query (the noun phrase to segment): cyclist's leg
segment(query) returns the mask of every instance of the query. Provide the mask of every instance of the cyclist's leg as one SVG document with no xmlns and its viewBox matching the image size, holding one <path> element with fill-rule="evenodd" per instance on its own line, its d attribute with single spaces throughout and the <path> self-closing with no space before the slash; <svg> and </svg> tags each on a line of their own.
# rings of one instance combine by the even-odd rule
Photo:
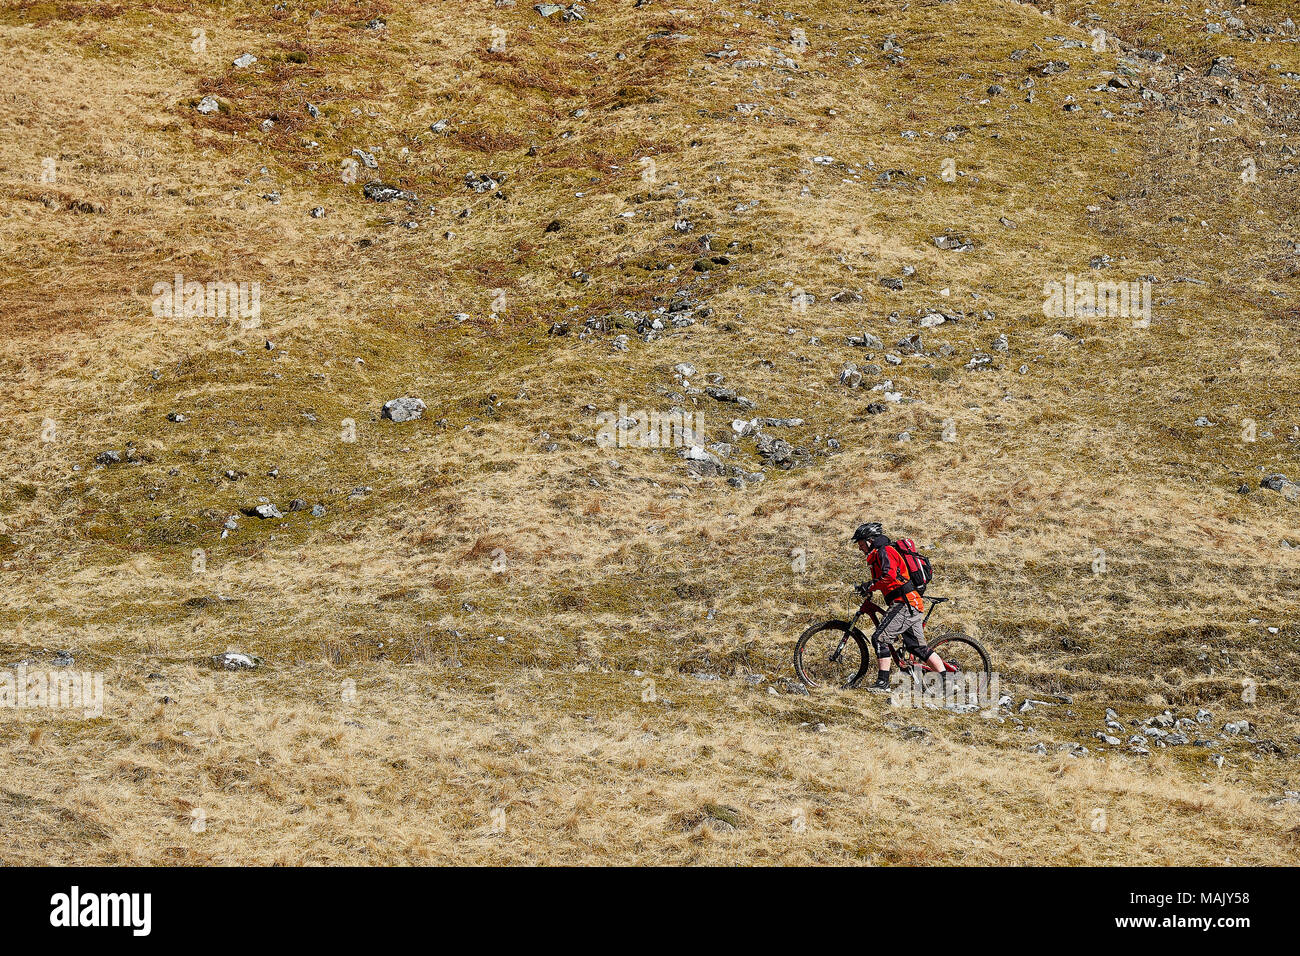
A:
<svg viewBox="0 0 1300 956">
<path fill-rule="evenodd" d="M 879 671 L 886 674 L 890 671 L 892 663 L 891 648 L 893 639 L 901 634 L 906 626 L 907 620 L 904 612 L 911 609 L 903 602 L 898 602 L 888 609 L 873 634 L 872 641 L 876 651 Z"/>
<path fill-rule="evenodd" d="M 924 660 L 938 673 L 946 673 L 946 667 L 942 659 L 937 653 L 930 651 L 925 641 L 923 626 L 924 617 L 920 611 L 909 608 L 908 618 L 902 629 L 903 640 L 905 648 L 919 660 Z"/>
</svg>

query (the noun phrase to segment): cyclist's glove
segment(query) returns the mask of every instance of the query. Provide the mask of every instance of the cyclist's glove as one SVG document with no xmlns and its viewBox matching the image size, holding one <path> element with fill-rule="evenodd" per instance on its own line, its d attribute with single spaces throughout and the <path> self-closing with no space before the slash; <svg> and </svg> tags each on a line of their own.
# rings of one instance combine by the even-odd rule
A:
<svg viewBox="0 0 1300 956">
<path fill-rule="evenodd" d="M 866 583 L 861 583 L 854 586 L 855 592 L 865 599 L 869 599 L 873 590 L 870 584 Z"/>
</svg>

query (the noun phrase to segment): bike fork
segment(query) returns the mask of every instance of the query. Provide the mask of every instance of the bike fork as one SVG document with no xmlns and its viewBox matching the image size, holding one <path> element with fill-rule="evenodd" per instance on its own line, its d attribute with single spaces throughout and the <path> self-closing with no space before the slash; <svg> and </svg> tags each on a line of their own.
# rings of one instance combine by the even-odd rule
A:
<svg viewBox="0 0 1300 956">
<path fill-rule="evenodd" d="M 832 663 L 838 663 L 843 650 L 853 631 L 856 627 L 856 623 L 861 615 L 861 612 L 855 615 L 834 652 L 828 660 Z"/>
</svg>

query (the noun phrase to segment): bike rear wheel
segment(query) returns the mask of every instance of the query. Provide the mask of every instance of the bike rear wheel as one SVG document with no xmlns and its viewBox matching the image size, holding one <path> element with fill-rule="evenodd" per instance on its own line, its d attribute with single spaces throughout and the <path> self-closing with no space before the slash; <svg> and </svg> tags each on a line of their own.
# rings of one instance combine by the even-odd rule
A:
<svg viewBox="0 0 1300 956">
<path fill-rule="evenodd" d="M 873 664 L 874 658 L 868 641 L 861 631 L 844 621 L 827 621 L 808 628 L 797 640 L 794 655 L 795 671 L 801 681 L 811 688 L 849 689 L 857 686 Z"/>
<path fill-rule="evenodd" d="M 947 663 L 955 665 L 961 672 L 983 677 L 986 687 L 992 676 L 991 660 L 988 653 L 978 641 L 964 634 L 957 632 L 949 632 L 930 645 L 930 650 L 938 654 Z"/>
</svg>

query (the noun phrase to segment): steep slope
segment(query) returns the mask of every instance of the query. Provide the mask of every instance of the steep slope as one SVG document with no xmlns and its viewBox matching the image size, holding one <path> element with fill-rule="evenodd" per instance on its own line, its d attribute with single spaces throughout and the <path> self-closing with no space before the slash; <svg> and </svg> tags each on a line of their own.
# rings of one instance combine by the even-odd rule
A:
<svg viewBox="0 0 1300 956">
<path fill-rule="evenodd" d="M 749 4 L 651 2 L 557 9 L 479 4 L 12 4 L 3 11 L 3 203 L 4 453 L 0 666 L 47 667 L 59 649 L 107 677 L 103 718 L 25 712 L 1 723 L 14 862 L 469 861 L 1279 862 L 1293 857 L 1300 813 L 1272 800 L 1297 789 L 1295 682 L 1300 666 L 1296 485 L 1259 486 L 1274 473 L 1298 480 L 1296 49 L 1282 4 L 1256 4 L 1217 34 L 1195 10 L 1130 2 Z M 948 604 L 935 621 L 976 635 L 992 649 L 1006 694 L 1056 704 L 994 716 L 900 709 L 860 694 L 796 694 L 788 657 L 807 623 L 846 611 L 861 570 L 846 534 L 870 516 L 931 550 Z M 692 412 L 719 463 L 684 461 L 678 448 L 603 447 L 610 414 Z M 1044 312 L 1050 283 L 1135 282 L 1150 295 L 1150 315 Z M 1109 706 L 1133 734 L 1154 714 L 1210 712 L 1209 747 L 1099 744 Z M 259 311 L 160 315 L 159 293 L 176 279 L 257 287 Z M 213 671 L 209 658 L 230 648 L 265 658 L 255 672 Z M 385 401 L 422 398 L 419 421 L 383 419 Z M 404 191 L 395 201 L 367 199 L 367 183 Z M 741 435 L 731 423 L 798 418 Z"/>
</svg>

